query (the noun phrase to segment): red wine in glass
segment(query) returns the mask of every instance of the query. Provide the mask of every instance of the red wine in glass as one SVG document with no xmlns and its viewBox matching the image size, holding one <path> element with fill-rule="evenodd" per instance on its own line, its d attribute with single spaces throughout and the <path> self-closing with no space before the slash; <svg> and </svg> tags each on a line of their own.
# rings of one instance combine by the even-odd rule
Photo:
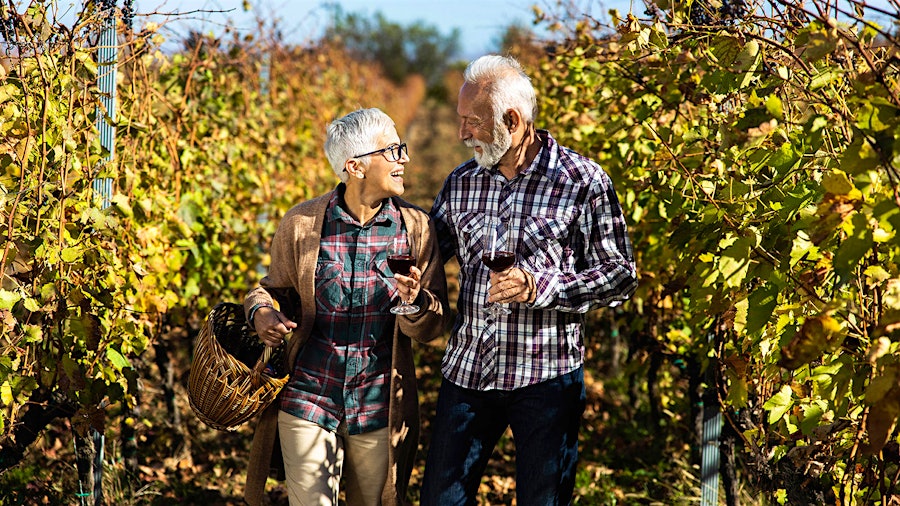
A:
<svg viewBox="0 0 900 506">
<path fill-rule="evenodd" d="M 388 266 L 393 273 L 405 276 L 410 276 L 411 266 L 415 265 L 415 259 L 410 250 L 408 242 L 402 238 L 394 238 L 391 245 L 387 258 Z M 400 304 L 389 309 L 392 314 L 413 314 L 418 312 L 420 308 L 417 306 L 409 303 L 401 298 Z"/>
<path fill-rule="evenodd" d="M 389 255 L 387 258 L 387 262 L 389 267 L 393 273 L 409 276 L 411 268 L 415 263 L 414 256 L 398 254 L 400 255 Z"/>
<path fill-rule="evenodd" d="M 488 252 L 483 253 L 481 257 L 482 262 L 491 270 L 495 272 L 501 272 L 513 266 L 515 262 L 516 257 L 515 253 L 506 251 L 497 251 L 492 253 Z"/>
<path fill-rule="evenodd" d="M 510 268 L 515 264 L 516 256 L 511 245 L 511 234 L 505 223 L 495 217 L 487 217 L 483 234 L 481 260 L 491 271 L 500 272 Z M 511 314 L 511 310 L 497 303 L 489 303 L 483 310 L 498 320 L 500 315 Z"/>
</svg>

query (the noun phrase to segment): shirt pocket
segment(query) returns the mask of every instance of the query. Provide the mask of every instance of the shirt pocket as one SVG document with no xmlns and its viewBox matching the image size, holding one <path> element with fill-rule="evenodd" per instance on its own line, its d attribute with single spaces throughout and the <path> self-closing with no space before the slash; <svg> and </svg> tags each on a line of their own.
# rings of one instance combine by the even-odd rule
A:
<svg viewBox="0 0 900 506">
<path fill-rule="evenodd" d="M 316 286 L 315 295 L 317 310 L 327 312 L 348 312 L 350 308 L 351 296 L 350 274 L 345 271 L 343 266 L 340 262 L 332 261 L 321 261 L 317 263 L 315 280 Z"/>
<path fill-rule="evenodd" d="M 376 258 L 373 262 L 373 271 L 375 279 L 373 298 L 373 307 L 377 308 L 381 311 L 388 311 L 392 304 L 393 299 L 397 294 L 396 280 L 393 277 L 393 273 L 390 269 L 385 258 Z"/>
<path fill-rule="evenodd" d="M 524 227 L 521 244 L 518 253 L 522 265 L 536 270 L 551 269 L 558 269 L 564 272 L 574 270 L 575 263 L 570 234 L 571 218 L 563 214 L 556 215 L 526 216 L 524 220 Z"/>
<path fill-rule="evenodd" d="M 486 217 L 485 213 L 465 213 L 460 216 L 457 228 L 459 236 L 459 243 L 460 247 L 457 253 L 458 258 L 461 265 L 470 267 L 480 263 L 480 258 L 483 247 L 483 239 Z"/>
</svg>

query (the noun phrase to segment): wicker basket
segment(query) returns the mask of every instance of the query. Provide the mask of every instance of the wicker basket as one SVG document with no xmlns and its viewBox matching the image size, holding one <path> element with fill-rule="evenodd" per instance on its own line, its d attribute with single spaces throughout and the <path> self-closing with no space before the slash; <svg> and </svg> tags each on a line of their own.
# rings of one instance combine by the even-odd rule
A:
<svg viewBox="0 0 900 506">
<path fill-rule="evenodd" d="M 246 322 L 242 305 L 227 302 L 216 305 L 211 311 L 197 339 L 189 377 L 189 391 L 190 406 L 201 421 L 215 429 L 233 431 L 265 409 L 276 397 L 289 378 L 283 363 L 284 344 L 278 348 L 264 346 L 250 329 Z"/>
</svg>

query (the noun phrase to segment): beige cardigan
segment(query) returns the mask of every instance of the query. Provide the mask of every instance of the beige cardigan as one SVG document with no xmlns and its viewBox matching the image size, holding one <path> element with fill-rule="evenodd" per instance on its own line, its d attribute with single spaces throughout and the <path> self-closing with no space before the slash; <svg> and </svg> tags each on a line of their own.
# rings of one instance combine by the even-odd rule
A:
<svg viewBox="0 0 900 506">
<path fill-rule="evenodd" d="M 424 310 L 420 314 L 396 317 L 392 351 L 392 370 L 389 407 L 390 448 L 388 478 L 382 493 L 382 504 L 387 506 L 408 504 L 406 493 L 418 444 L 419 432 L 418 398 L 411 340 L 427 342 L 441 335 L 449 321 L 446 280 L 432 224 L 424 211 L 398 198 L 392 200 L 400 211 L 418 266 L 422 271 L 420 305 Z M 280 302 L 289 299 L 299 302 L 299 308 L 281 308 L 290 314 L 298 324 L 289 341 L 286 364 L 293 364 L 299 350 L 310 334 L 315 318 L 314 280 L 322 227 L 327 205 L 334 191 L 295 206 L 283 217 L 272 240 L 270 269 L 258 287 L 247 294 L 244 303 L 245 313 L 256 304 L 273 302 L 273 293 Z M 271 469 L 284 468 L 277 436 L 277 415 L 280 403 L 277 399 L 259 417 L 253 439 L 244 498 L 252 506 L 261 505 L 266 481 Z M 293 296 L 280 297 L 289 291 Z"/>
</svg>

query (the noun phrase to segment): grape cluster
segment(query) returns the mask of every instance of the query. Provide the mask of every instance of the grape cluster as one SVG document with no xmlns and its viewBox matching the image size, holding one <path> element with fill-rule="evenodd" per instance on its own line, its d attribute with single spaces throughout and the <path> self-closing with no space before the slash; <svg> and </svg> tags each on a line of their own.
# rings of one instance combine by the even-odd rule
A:
<svg viewBox="0 0 900 506">
<path fill-rule="evenodd" d="M 706 26 L 723 24 L 726 25 L 732 25 L 741 20 L 748 12 L 748 7 L 745 0 L 725 0 L 720 7 L 715 8 L 706 0 L 692 2 L 690 10 L 690 22 L 694 25 Z"/>
</svg>

